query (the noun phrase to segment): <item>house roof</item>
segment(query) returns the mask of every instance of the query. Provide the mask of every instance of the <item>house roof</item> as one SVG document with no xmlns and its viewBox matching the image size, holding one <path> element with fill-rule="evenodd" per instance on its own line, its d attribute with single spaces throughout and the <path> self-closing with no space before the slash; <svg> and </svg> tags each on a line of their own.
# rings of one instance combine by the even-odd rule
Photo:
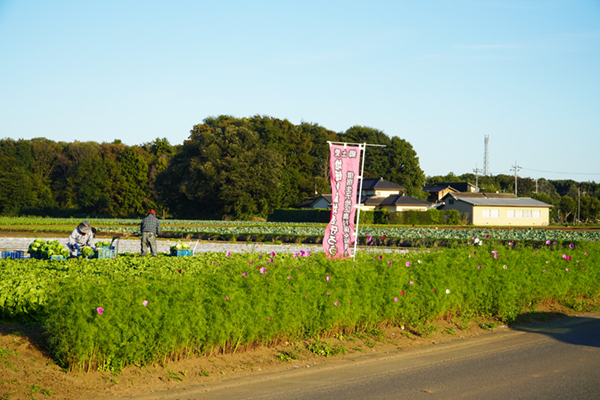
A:
<svg viewBox="0 0 600 400">
<path fill-rule="evenodd" d="M 424 186 L 422 190 L 425 192 L 432 193 L 438 193 L 445 190 L 450 190 L 456 192 L 458 192 L 458 190 L 450 186 Z"/>
<path fill-rule="evenodd" d="M 330 205 L 332 201 L 332 195 L 330 194 L 324 194 L 314 198 L 307 199 L 299 203 L 294 206 L 296 208 L 311 208 L 315 203 L 321 199 L 322 199 L 326 200 Z"/>
<path fill-rule="evenodd" d="M 406 188 L 402 186 L 386 180 L 382 178 L 363 178 L 362 189 L 365 190 L 374 189 L 383 190 L 406 190 Z M 360 188 L 360 182 L 359 185 Z"/>
<path fill-rule="evenodd" d="M 470 191 L 470 188 L 475 188 L 475 185 L 472 184 L 468 182 L 440 182 L 435 184 L 431 186 L 440 186 L 445 187 L 449 186 L 461 192 L 466 192 Z"/>
<path fill-rule="evenodd" d="M 427 206 L 431 205 L 431 203 L 423 200 L 408 196 L 404 195 L 392 195 L 394 196 L 389 196 L 382 201 L 379 205 L 395 205 L 416 206 Z"/>
<path fill-rule="evenodd" d="M 455 199 L 474 206 L 487 206 L 510 207 L 552 207 L 552 205 L 530 198 L 522 197 L 518 197 L 512 194 L 496 193 L 449 193 L 442 199 L 445 200 L 451 197 Z"/>
</svg>

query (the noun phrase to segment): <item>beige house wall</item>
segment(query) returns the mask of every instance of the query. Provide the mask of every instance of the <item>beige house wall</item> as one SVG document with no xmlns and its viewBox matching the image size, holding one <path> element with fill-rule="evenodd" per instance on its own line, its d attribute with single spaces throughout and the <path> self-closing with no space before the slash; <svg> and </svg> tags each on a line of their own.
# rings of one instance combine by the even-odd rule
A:
<svg viewBox="0 0 600 400">
<path fill-rule="evenodd" d="M 363 190 L 362 193 L 362 197 L 381 197 L 386 198 L 392 195 L 400 195 L 402 191 L 398 190 L 376 190 L 370 189 L 368 190 Z"/>
<path fill-rule="evenodd" d="M 512 226 L 545 226 L 549 224 L 549 207 L 503 207 L 481 206 L 474 206 L 470 216 L 471 223 L 474 225 Z M 517 216 L 515 215 L 525 214 L 531 211 L 532 217 L 527 217 Z M 535 213 L 539 213 L 539 217 L 533 217 Z M 509 217 L 509 213 L 515 216 Z"/>
<path fill-rule="evenodd" d="M 384 205 L 380 207 L 382 208 L 380 209 L 385 209 L 391 212 L 393 211 L 397 212 L 413 210 L 416 211 L 427 211 L 427 206 L 413 206 L 403 205 L 405 206 L 397 205 L 399 206 L 393 205 Z"/>
</svg>

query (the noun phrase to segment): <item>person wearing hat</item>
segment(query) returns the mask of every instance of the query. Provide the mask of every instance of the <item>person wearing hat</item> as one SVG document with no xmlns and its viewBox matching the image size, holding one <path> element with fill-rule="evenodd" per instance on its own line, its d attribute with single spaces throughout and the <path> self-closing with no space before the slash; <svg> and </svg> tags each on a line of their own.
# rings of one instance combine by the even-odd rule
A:
<svg viewBox="0 0 600 400">
<path fill-rule="evenodd" d="M 92 227 L 88 221 L 82 221 L 73 231 L 69 237 L 67 244 L 67 247 L 70 252 L 72 257 L 77 257 L 78 253 L 83 247 L 88 246 L 92 247 L 93 243 L 92 241 L 94 236 L 92 231 Z"/>
<path fill-rule="evenodd" d="M 149 247 L 151 253 L 153 257 L 157 257 L 157 250 L 156 237 L 161 234 L 161 231 L 159 221 L 156 216 L 155 210 L 151 209 L 148 213 L 147 217 L 142 220 L 140 226 L 142 236 L 141 239 L 141 256 L 145 256 Z"/>
</svg>

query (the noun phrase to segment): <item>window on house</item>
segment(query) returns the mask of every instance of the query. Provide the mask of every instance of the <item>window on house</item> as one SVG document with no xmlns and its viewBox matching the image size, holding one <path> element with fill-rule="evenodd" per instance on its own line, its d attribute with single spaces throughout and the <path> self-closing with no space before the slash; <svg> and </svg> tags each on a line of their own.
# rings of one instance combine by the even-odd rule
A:
<svg viewBox="0 0 600 400">
<path fill-rule="evenodd" d="M 522 218 L 523 216 L 523 210 L 515 210 L 515 217 L 518 218 Z"/>
<path fill-rule="evenodd" d="M 507 210 L 507 218 L 514 218 L 515 216 L 515 210 L 509 210 L 511 209 Z"/>
<path fill-rule="evenodd" d="M 540 210 L 533 210 L 532 213 L 532 217 L 535 218 L 540 218 Z"/>
<path fill-rule="evenodd" d="M 531 218 L 532 216 L 532 210 L 523 210 L 523 217 L 526 218 Z"/>
<path fill-rule="evenodd" d="M 494 218 L 498 218 L 499 216 L 499 210 L 497 209 L 493 209 L 489 211 L 491 211 L 491 217 Z"/>
<path fill-rule="evenodd" d="M 490 210 L 488 209 L 483 209 L 482 212 L 482 217 L 485 218 L 489 218 L 490 216 Z"/>
</svg>

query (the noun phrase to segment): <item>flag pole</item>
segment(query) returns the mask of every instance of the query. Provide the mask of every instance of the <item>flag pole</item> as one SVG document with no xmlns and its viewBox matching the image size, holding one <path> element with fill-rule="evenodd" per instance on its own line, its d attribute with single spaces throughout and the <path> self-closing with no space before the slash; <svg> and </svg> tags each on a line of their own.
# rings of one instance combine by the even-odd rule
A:
<svg viewBox="0 0 600 400">
<path fill-rule="evenodd" d="M 356 258 L 357 245 L 358 239 L 359 226 L 360 216 L 361 206 L 360 208 L 362 197 L 363 178 L 364 172 L 364 166 L 366 155 L 366 143 L 359 144 L 362 156 L 360 179 L 360 185 L 358 193 L 358 201 L 355 207 L 357 208 L 356 218 L 355 233 L 355 239 L 353 255 L 353 262 Z"/>
</svg>

